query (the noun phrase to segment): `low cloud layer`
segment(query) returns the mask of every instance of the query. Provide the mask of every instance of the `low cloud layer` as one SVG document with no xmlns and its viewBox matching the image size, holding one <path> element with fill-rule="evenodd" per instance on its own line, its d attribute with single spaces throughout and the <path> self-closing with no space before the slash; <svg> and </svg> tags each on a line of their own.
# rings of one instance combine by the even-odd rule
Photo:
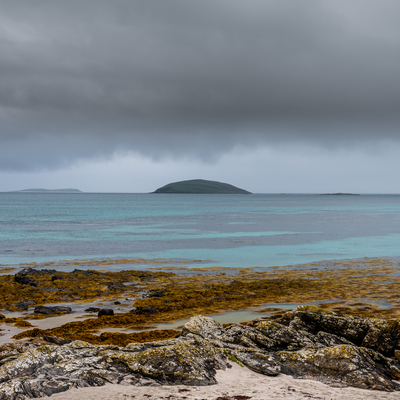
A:
<svg viewBox="0 0 400 400">
<path fill-rule="evenodd" d="M 272 146 L 301 143 L 327 147 L 346 148 L 383 141 L 400 141 L 400 83 L 398 76 L 400 65 L 400 25 L 398 19 L 400 4 L 397 0 L 364 0 L 325 2 L 314 0 L 295 2 L 287 0 L 203 0 L 195 2 L 184 0 L 71 0 L 66 2 L 37 0 L 34 5 L 27 1 L 3 2 L 0 17 L 0 169 L 5 171 L 53 168 L 69 165 L 80 159 L 108 157 L 117 152 L 131 152 L 152 157 L 185 157 L 211 161 L 238 146 Z"/>
</svg>

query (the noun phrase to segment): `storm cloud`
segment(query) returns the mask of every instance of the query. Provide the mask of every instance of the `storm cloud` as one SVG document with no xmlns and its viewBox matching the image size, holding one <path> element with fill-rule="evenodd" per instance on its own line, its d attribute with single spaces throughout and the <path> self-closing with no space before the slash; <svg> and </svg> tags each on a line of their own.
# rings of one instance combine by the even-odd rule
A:
<svg viewBox="0 0 400 400">
<path fill-rule="evenodd" d="M 214 160 L 238 146 L 256 147 L 264 145 L 277 146 L 300 143 L 331 148 L 357 147 L 381 141 L 400 142 L 400 50 L 400 3 L 396 0 L 338 0 L 332 1 L 308 0 L 200 0 L 109 0 L 26 1 L 0 1 L 0 170 L 18 171 L 66 166 L 83 159 L 110 157 L 117 152 L 139 154 L 156 159 L 168 157 Z"/>
</svg>

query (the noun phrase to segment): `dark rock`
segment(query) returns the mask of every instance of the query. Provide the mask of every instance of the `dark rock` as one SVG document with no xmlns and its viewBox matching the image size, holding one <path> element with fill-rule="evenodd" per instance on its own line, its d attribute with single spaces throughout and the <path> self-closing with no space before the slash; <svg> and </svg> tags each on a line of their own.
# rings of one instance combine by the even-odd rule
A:
<svg viewBox="0 0 400 400">
<path fill-rule="evenodd" d="M 115 305 L 119 305 L 122 303 L 118 301 L 116 301 L 112 303 Z"/>
<path fill-rule="evenodd" d="M 32 278 L 28 276 L 16 276 L 19 274 L 16 274 L 15 277 L 15 282 L 25 285 L 32 284 L 30 283 L 34 282 Z"/>
<path fill-rule="evenodd" d="M 43 339 L 45 341 L 52 344 L 61 345 L 67 344 L 72 342 L 72 340 L 56 336 L 44 336 Z"/>
<path fill-rule="evenodd" d="M 36 287 L 38 286 L 37 283 L 33 277 L 36 277 L 45 275 L 49 274 L 53 274 L 57 272 L 56 270 L 44 269 L 40 270 L 31 268 L 26 268 L 21 271 L 15 274 L 14 278 L 15 282 L 25 285 L 30 285 Z"/>
<path fill-rule="evenodd" d="M 70 312 L 73 310 L 69 307 L 61 306 L 38 306 L 34 308 L 34 313 L 49 314 L 53 314 L 61 312 Z"/>
<path fill-rule="evenodd" d="M 60 275 L 53 275 L 51 278 L 51 279 L 54 283 L 55 280 L 60 280 L 65 279 Z"/>
<path fill-rule="evenodd" d="M 105 316 L 110 316 L 114 315 L 114 310 L 112 309 L 100 309 L 98 312 L 98 317 Z"/>
<path fill-rule="evenodd" d="M 110 290 L 115 290 L 122 291 L 127 290 L 126 286 L 124 285 L 120 282 L 115 282 L 111 283 L 106 287 Z"/>
<path fill-rule="evenodd" d="M 362 342 L 362 346 L 370 348 L 383 354 L 391 357 L 395 356 L 395 351 L 400 349 L 400 320 L 398 319 L 385 320 L 373 319 L 368 320 L 369 329 Z"/>
<path fill-rule="evenodd" d="M 90 277 L 92 276 L 92 273 L 86 270 L 76 269 L 75 269 L 71 272 L 75 274 L 79 273 L 83 275 L 83 276 Z"/>
<path fill-rule="evenodd" d="M 320 331 L 331 333 L 343 337 L 357 345 L 361 345 L 370 327 L 368 320 L 363 319 L 356 317 L 344 317 L 328 311 L 312 306 L 298 306 L 294 311 L 287 313 L 284 318 L 290 318 L 290 327 L 294 329 L 302 329 L 314 334 L 318 333 Z"/>
<path fill-rule="evenodd" d="M 166 292 L 161 290 L 150 290 L 142 293 L 142 298 L 163 297 L 166 295 Z"/>
<path fill-rule="evenodd" d="M 28 310 L 30 304 L 31 305 L 37 304 L 34 302 L 36 301 L 31 300 L 23 300 L 25 301 L 20 301 L 13 304 L 18 308 L 19 311 L 24 311 Z"/>
<path fill-rule="evenodd" d="M 90 307 L 86 309 L 83 311 L 91 313 L 95 313 L 100 311 L 100 308 L 94 307 Z"/>
</svg>

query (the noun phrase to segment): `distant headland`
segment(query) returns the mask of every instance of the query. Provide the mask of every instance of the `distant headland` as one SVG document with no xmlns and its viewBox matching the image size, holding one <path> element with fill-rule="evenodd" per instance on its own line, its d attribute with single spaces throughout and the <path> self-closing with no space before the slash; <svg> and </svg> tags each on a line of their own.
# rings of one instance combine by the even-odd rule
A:
<svg viewBox="0 0 400 400">
<path fill-rule="evenodd" d="M 46 189 L 38 188 L 35 188 L 31 189 L 26 189 L 17 191 L 13 191 L 13 193 L 82 193 L 80 190 L 76 189 L 69 188 L 63 189 Z"/>
<path fill-rule="evenodd" d="M 360 194 L 352 193 L 344 193 L 338 192 L 340 193 L 325 193 L 321 195 L 337 196 L 346 195 L 344 196 L 352 195 L 350 196 L 358 195 Z"/>
<path fill-rule="evenodd" d="M 195 179 L 193 180 L 189 180 L 170 183 L 162 187 L 157 189 L 154 193 L 181 194 L 250 194 L 252 193 L 229 184 L 219 182 L 200 179 Z"/>
</svg>

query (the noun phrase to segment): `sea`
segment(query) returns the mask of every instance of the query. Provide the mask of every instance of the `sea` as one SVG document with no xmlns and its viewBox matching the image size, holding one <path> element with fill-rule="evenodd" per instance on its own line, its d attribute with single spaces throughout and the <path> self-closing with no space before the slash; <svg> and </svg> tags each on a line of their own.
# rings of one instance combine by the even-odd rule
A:
<svg viewBox="0 0 400 400">
<path fill-rule="evenodd" d="M 21 264 L 69 262 L 76 260 L 107 260 L 138 259 L 168 261 L 177 266 L 194 267 L 263 267 L 295 265 L 330 260 L 357 259 L 367 257 L 383 257 L 399 259 L 400 253 L 400 195 L 331 195 L 309 194 L 267 194 L 233 195 L 82 193 L 0 193 L 0 265 L 5 266 L 17 266 Z M 120 268 L 117 263 L 109 268 Z M 122 266 L 129 269 L 129 263 Z"/>
</svg>

